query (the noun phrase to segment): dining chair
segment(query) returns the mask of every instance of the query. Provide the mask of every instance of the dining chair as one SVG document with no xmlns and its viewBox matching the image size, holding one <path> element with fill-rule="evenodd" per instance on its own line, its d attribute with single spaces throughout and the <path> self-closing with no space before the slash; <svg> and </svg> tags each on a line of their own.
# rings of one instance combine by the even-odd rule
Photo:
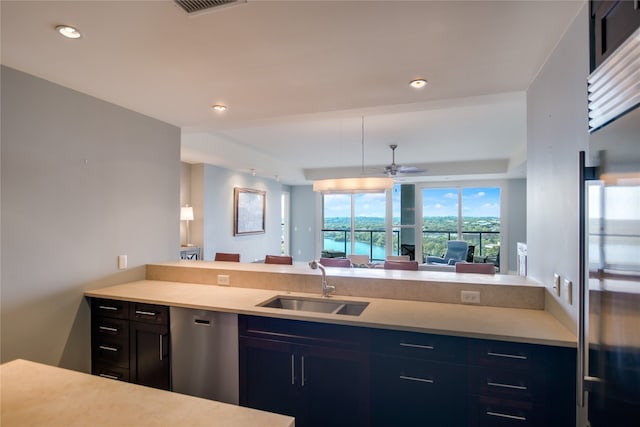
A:
<svg viewBox="0 0 640 427">
<path fill-rule="evenodd" d="M 388 261 L 410 261 L 410 256 L 408 255 L 401 255 L 393 256 L 395 255 L 390 255 L 386 257 L 387 262 Z"/>
<path fill-rule="evenodd" d="M 351 254 L 346 257 L 350 260 L 353 265 L 366 265 L 370 263 L 370 260 L 369 255 L 363 255 Z"/>
<path fill-rule="evenodd" d="M 279 264 L 292 265 L 293 263 L 292 257 L 290 256 L 267 255 L 266 255 L 265 260 L 265 264 Z"/>
<path fill-rule="evenodd" d="M 418 261 L 384 261 L 384 269 L 399 270 L 411 270 L 418 271 Z"/>
<path fill-rule="evenodd" d="M 240 262 L 240 254 L 238 253 L 228 253 L 216 252 L 214 260 L 217 261 Z"/>
<path fill-rule="evenodd" d="M 352 267 L 351 260 L 344 258 L 326 258 L 322 257 L 324 258 L 320 258 L 319 263 L 326 267 L 343 267 L 350 268 Z"/>
<path fill-rule="evenodd" d="M 455 273 L 470 273 L 491 274 L 495 274 L 495 266 L 490 263 L 476 263 L 460 262 L 455 263 Z"/>
</svg>

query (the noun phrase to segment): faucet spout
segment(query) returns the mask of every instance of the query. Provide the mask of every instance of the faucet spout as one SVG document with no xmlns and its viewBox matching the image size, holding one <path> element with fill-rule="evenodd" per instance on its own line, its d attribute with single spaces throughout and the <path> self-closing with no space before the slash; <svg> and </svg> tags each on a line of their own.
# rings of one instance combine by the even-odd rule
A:
<svg viewBox="0 0 640 427">
<path fill-rule="evenodd" d="M 335 286 L 328 285 L 326 278 L 326 271 L 324 266 L 316 260 L 309 261 L 310 268 L 315 270 L 316 269 L 320 269 L 322 274 L 322 297 L 328 297 L 331 293 L 335 292 Z"/>
</svg>

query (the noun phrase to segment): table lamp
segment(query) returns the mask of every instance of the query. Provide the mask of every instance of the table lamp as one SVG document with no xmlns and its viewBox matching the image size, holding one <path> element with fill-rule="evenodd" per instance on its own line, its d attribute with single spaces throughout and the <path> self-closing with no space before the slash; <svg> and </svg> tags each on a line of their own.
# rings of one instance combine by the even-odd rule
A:
<svg viewBox="0 0 640 427">
<path fill-rule="evenodd" d="M 181 207 L 180 218 L 180 220 L 185 221 L 186 221 L 186 246 L 193 246 L 190 242 L 189 226 L 189 222 L 193 220 L 194 220 L 194 214 L 193 207 L 186 205 L 183 207 Z"/>
</svg>

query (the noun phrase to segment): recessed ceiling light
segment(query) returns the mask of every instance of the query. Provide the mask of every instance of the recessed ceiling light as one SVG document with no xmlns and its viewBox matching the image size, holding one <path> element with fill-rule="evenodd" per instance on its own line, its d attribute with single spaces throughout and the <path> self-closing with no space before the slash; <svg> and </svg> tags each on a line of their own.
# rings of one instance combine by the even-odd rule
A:
<svg viewBox="0 0 640 427">
<path fill-rule="evenodd" d="M 427 80 L 425 79 L 419 78 L 421 79 L 415 79 L 409 82 L 410 86 L 416 89 L 419 89 L 425 87 L 427 84 Z"/>
<path fill-rule="evenodd" d="M 211 106 L 212 109 L 218 112 L 222 112 L 227 111 L 228 107 L 226 105 L 220 104 L 215 104 Z"/>
<path fill-rule="evenodd" d="M 63 36 L 67 38 L 73 39 L 77 39 L 81 37 L 81 33 L 75 28 L 67 25 L 58 25 L 55 29 Z"/>
</svg>

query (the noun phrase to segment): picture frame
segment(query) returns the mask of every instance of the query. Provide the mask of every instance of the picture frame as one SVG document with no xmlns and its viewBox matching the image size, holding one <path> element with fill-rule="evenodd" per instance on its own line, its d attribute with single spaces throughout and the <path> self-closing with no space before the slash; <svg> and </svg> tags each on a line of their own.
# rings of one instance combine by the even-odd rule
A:
<svg viewBox="0 0 640 427">
<path fill-rule="evenodd" d="M 265 233 L 265 217 L 266 191 L 236 187 L 234 189 L 234 236 L 260 234 Z"/>
</svg>

